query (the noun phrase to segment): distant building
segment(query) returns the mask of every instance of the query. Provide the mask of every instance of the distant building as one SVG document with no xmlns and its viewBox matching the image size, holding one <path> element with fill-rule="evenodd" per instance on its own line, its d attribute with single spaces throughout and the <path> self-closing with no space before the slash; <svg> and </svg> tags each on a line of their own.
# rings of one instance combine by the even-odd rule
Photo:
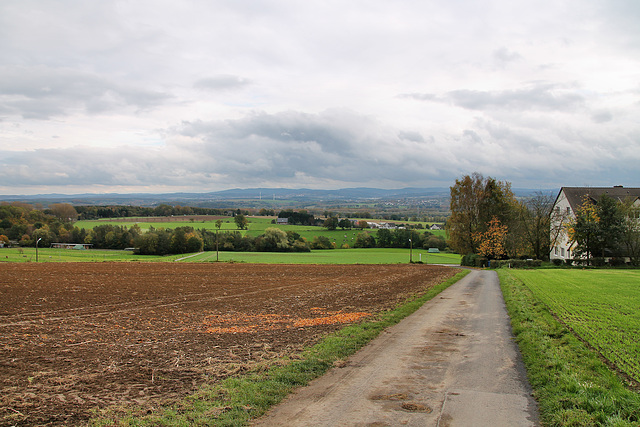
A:
<svg viewBox="0 0 640 427">
<path fill-rule="evenodd" d="M 631 199 L 638 208 L 640 208 L 640 188 L 626 188 L 622 186 L 617 186 L 613 187 L 562 187 L 554 203 L 553 208 L 555 212 L 551 219 L 562 220 L 566 222 L 575 219 L 575 213 L 584 202 L 586 196 L 595 204 L 602 195 L 606 195 L 620 202 Z M 550 255 L 550 259 L 569 259 L 573 258 L 574 243 L 570 241 L 566 231 L 563 230 L 558 237 L 556 243 L 552 249 Z M 551 225 L 551 231 L 563 225 L 557 223 Z"/>
<path fill-rule="evenodd" d="M 276 223 L 277 224 L 283 225 L 287 225 L 289 221 L 289 218 L 277 218 Z"/>
<path fill-rule="evenodd" d="M 92 244 L 88 244 L 68 243 L 51 243 L 50 247 L 52 248 L 69 249 L 77 249 L 75 250 L 90 249 L 92 246 Z"/>
</svg>

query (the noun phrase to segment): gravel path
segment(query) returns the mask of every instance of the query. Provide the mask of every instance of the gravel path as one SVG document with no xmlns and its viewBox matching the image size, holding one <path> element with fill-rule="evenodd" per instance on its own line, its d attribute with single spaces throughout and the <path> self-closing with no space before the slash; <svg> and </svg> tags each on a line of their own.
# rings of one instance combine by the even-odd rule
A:
<svg viewBox="0 0 640 427">
<path fill-rule="evenodd" d="M 495 271 L 475 271 L 449 288 L 401 323 L 391 328 L 351 358 L 344 367 L 336 368 L 307 387 L 301 389 L 253 424 L 257 426 L 396 426 L 539 426 L 537 408 L 514 340 Z"/>
</svg>

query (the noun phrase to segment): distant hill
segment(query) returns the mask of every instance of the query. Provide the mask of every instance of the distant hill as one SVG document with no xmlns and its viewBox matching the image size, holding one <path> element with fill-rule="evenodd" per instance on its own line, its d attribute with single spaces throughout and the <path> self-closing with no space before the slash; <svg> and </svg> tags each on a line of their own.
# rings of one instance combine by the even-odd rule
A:
<svg viewBox="0 0 640 427">
<path fill-rule="evenodd" d="M 30 203 L 41 203 L 45 205 L 52 203 L 70 203 L 76 205 L 114 205 L 155 206 L 161 204 L 179 204 L 187 206 L 220 206 L 226 202 L 233 202 L 225 204 L 241 207 L 251 201 L 252 206 L 263 201 L 265 205 L 270 201 L 303 203 L 377 200 L 420 199 L 434 199 L 449 198 L 450 188 L 416 188 L 386 189 L 359 187 L 333 190 L 328 190 L 273 188 L 232 189 L 214 192 L 202 193 L 175 193 L 153 194 L 142 193 L 120 194 L 115 193 L 99 194 L 76 194 L 0 195 L 0 201 L 20 201 Z M 525 197 L 541 190 L 521 189 L 515 189 L 516 196 Z M 542 190 L 542 192 L 556 194 L 557 190 Z"/>
</svg>

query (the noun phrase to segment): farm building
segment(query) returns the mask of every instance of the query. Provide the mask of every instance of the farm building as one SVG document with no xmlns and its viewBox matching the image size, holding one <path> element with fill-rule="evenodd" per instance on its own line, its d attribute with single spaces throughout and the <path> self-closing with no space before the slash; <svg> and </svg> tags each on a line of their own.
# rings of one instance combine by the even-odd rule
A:
<svg viewBox="0 0 640 427">
<path fill-rule="evenodd" d="M 617 186 L 613 187 L 562 187 L 553 205 L 554 214 L 551 220 L 567 222 L 575 218 L 575 213 L 583 203 L 586 197 L 590 198 L 593 203 L 597 204 L 598 199 L 603 195 L 607 195 L 617 201 L 624 202 L 630 200 L 640 209 L 640 188 L 626 188 L 622 186 Z M 565 230 L 562 229 L 550 254 L 550 259 L 571 259 L 573 255 L 574 244 L 570 240 Z M 561 227 L 561 224 L 556 223 L 551 226 L 552 233 L 554 229 Z"/>
<path fill-rule="evenodd" d="M 51 248 L 70 249 L 74 249 L 78 250 L 89 249 L 92 247 L 92 244 L 88 244 L 68 243 L 51 243 Z"/>
</svg>

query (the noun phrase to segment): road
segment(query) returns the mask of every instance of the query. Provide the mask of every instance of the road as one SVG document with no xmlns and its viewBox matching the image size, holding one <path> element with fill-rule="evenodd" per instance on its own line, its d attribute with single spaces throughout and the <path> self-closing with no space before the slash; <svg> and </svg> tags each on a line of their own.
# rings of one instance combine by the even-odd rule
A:
<svg viewBox="0 0 640 427">
<path fill-rule="evenodd" d="M 349 359 L 345 366 L 335 368 L 306 387 L 300 389 L 252 425 L 257 426 L 494 426 L 539 426 L 537 409 L 516 344 L 513 339 L 496 272 L 473 270 L 470 274 L 427 303 L 419 310 L 382 334 L 375 340 Z"/>
</svg>

